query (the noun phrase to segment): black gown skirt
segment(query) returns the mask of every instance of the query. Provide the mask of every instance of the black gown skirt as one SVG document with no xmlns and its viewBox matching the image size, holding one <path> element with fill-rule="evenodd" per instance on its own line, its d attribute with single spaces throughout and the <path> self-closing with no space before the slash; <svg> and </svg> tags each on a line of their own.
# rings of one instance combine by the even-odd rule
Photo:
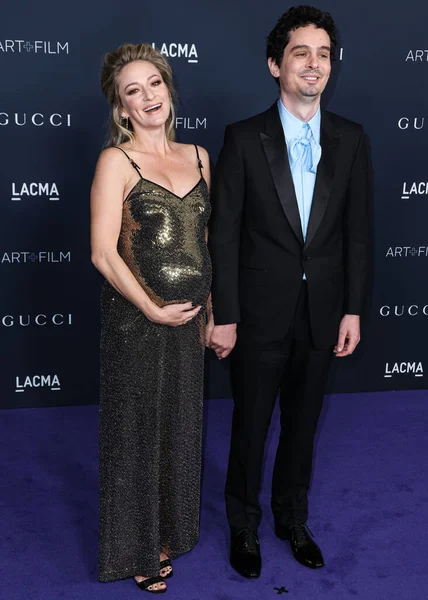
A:
<svg viewBox="0 0 428 600">
<path fill-rule="evenodd" d="M 124 202 L 122 226 L 118 246 L 119 253 L 150 298 L 159 305 L 190 301 L 203 307 L 198 316 L 185 325 L 174 327 L 154 323 L 106 282 L 102 292 L 100 435 L 100 528 L 98 578 L 105 582 L 137 575 L 154 576 L 159 575 L 159 554 L 161 549 L 173 558 L 191 549 L 198 540 L 199 524 L 205 309 L 211 282 L 211 265 L 205 239 L 205 231 L 210 211 L 207 187 L 203 177 L 185 197 L 179 197 L 157 184 L 141 178 Z"/>
</svg>

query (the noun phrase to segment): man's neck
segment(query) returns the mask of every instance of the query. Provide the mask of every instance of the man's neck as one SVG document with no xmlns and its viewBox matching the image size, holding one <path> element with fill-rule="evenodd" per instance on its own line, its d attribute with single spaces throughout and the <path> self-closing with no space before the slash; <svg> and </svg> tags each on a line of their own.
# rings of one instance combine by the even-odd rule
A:
<svg viewBox="0 0 428 600">
<path fill-rule="evenodd" d="M 317 97 L 306 102 L 286 94 L 284 91 L 281 91 L 281 100 L 286 109 L 294 116 L 298 119 L 306 123 L 316 114 L 320 105 L 320 96 Z"/>
</svg>

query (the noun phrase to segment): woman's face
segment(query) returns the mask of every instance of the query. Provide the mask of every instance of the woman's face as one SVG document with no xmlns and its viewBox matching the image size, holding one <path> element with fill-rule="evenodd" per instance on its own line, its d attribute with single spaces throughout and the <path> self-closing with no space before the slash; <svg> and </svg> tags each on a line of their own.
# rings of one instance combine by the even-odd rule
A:
<svg viewBox="0 0 428 600">
<path fill-rule="evenodd" d="M 140 60 L 127 64 L 121 71 L 118 78 L 118 85 L 119 95 L 122 106 L 121 117 L 129 118 L 135 131 L 139 128 L 158 128 L 164 125 L 170 114 L 171 105 L 169 91 L 158 70 L 150 61 Z"/>
</svg>

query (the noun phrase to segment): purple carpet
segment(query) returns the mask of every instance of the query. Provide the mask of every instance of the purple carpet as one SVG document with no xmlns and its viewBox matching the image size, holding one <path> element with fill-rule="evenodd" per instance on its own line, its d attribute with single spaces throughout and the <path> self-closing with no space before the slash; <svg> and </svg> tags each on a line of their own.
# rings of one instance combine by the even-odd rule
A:
<svg viewBox="0 0 428 600">
<path fill-rule="evenodd" d="M 228 536 L 223 503 L 223 489 L 228 450 L 232 403 L 228 400 L 206 401 L 205 422 L 203 489 L 200 542 L 195 549 L 175 562 L 175 576 L 169 583 L 166 598 L 185 600 L 261 600 L 273 598 L 304 600 L 345 600 L 355 598 L 370 600 L 426 600 L 428 596 L 428 495 L 427 470 L 428 392 L 416 391 L 329 396 L 326 400 L 317 443 L 315 472 L 310 499 L 310 527 L 324 553 L 326 568 L 313 572 L 295 562 L 286 543 L 275 538 L 269 504 L 269 491 L 273 458 L 278 432 L 278 418 L 275 414 L 268 443 L 262 500 L 264 518 L 259 532 L 264 566 L 260 579 L 251 581 L 239 577 L 228 565 Z M 142 592 L 129 580 L 100 585 L 96 579 L 97 525 L 97 406 L 4 410 L 0 412 L 0 431 L 3 459 L 1 485 L 0 600 L 128 600 L 141 597 Z"/>
</svg>

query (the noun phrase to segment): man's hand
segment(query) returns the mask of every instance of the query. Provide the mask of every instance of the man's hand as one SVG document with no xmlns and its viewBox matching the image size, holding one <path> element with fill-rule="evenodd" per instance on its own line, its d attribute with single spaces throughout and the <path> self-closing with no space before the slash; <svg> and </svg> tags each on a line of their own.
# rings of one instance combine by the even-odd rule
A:
<svg viewBox="0 0 428 600">
<path fill-rule="evenodd" d="M 214 329 L 214 320 L 212 314 L 208 317 L 208 321 L 206 325 L 205 340 L 205 346 L 210 349 L 210 342 L 212 333 Z"/>
<path fill-rule="evenodd" d="M 237 337 L 236 330 L 236 324 L 228 324 L 224 325 L 217 325 L 213 328 L 210 339 L 210 346 L 215 352 L 219 360 L 227 357 L 230 353 L 235 345 Z"/>
<path fill-rule="evenodd" d="M 340 324 L 337 344 L 334 348 L 335 357 L 344 357 L 352 354 L 360 340 L 360 319 L 359 315 L 344 315 Z"/>
</svg>

